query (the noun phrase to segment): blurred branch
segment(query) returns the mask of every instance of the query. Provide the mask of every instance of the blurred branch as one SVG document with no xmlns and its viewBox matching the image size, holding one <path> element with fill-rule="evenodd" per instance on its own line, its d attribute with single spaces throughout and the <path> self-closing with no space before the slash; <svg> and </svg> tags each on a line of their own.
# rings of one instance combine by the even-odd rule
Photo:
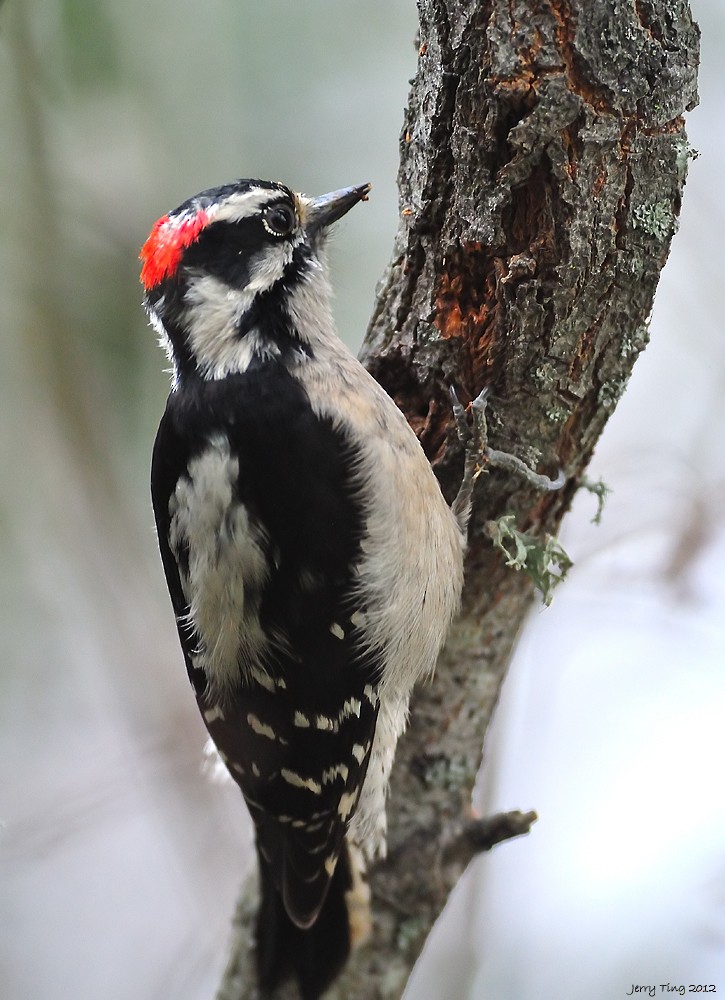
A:
<svg viewBox="0 0 725 1000">
<path fill-rule="evenodd" d="M 79 472 L 97 489 L 105 490 L 107 503 L 116 507 L 118 492 L 111 446 L 115 415 L 109 405 L 94 347 L 99 339 L 97 328 L 91 327 L 94 336 L 89 341 L 71 317 L 71 305 L 83 286 L 75 272 L 82 262 L 73 259 L 73 242 L 68 230 L 69 215 L 64 211 L 64 179 L 60 165 L 58 140 L 53 130 L 53 101 L 57 101 L 62 83 L 34 36 L 32 8 L 26 3 L 14 3 L 1 10 L 9 41 L 13 86 L 12 99 L 18 135 L 17 156 L 22 165 L 13 181 L 12 201 L 8 201 L 4 222 L 13 248 L 12 263 L 15 267 L 13 293 L 22 304 L 22 327 L 15 332 L 30 379 L 42 398 L 43 405 L 49 405 L 62 429 Z M 90 301 L 80 315 L 91 324 L 94 303 Z M 101 322 L 108 327 L 114 319 L 106 315 Z M 82 265 L 85 270 L 93 265 L 86 259 Z"/>
<path fill-rule="evenodd" d="M 446 862 L 457 862 L 465 867 L 479 854 L 490 850 L 504 841 L 528 834 L 533 824 L 538 818 L 534 810 L 526 813 L 516 810 L 504 813 L 500 813 L 478 820 L 470 821 L 459 834 L 457 840 L 447 845 L 443 855 Z"/>
<path fill-rule="evenodd" d="M 495 446 L 552 475 L 562 467 L 568 479 L 563 491 L 543 495 L 500 469 L 481 477 L 474 511 L 463 610 L 440 662 L 434 682 L 416 692 L 408 731 L 399 745 L 389 804 L 390 863 L 381 863 L 370 872 L 375 924 L 370 943 L 358 950 L 328 997 L 349 1000 L 398 999 L 427 936 L 474 850 L 450 850 L 467 839 L 471 795 L 485 735 L 516 638 L 533 596 L 529 579 L 508 569 L 486 536 L 486 524 L 512 513 L 517 529 L 531 537 L 555 536 L 606 423 L 648 338 L 647 324 L 658 279 L 676 229 L 689 152 L 682 115 L 695 105 L 699 36 L 685 0 L 642 0 L 627 6 L 612 0 L 550 0 L 533 10 L 528 0 L 473 2 L 419 0 L 421 50 L 401 136 L 400 225 L 362 355 L 370 370 L 406 412 L 450 497 L 459 483 L 462 456 L 453 425 L 448 386 L 471 398 L 491 384 L 490 436 Z M 253 892 L 246 888 L 238 911 L 230 960 L 218 1000 L 247 1000 L 255 995 L 249 953 L 253 936 Z M 290 985 L 279 997 L 296 995 Z"/>
</svg>

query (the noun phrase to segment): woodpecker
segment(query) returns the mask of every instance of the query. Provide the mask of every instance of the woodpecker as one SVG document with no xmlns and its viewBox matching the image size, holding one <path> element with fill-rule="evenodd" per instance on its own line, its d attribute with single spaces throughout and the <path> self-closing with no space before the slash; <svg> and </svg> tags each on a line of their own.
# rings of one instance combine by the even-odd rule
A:
<svg viewBox="0 0 725 1000">
<path fill-rule="evenodd" d="M 160 551 L 187 670 L 205 726 L 232 778 L 239 784 L 254 823 L 260 870 L 261 900 L 256 932 L 258 975 L 264 992 L 293 975 L 305 1000 L 316 1000 L 338 973 L 351 948 L 350 890 L 359 883 L 359 864 L 385 852 L 385 798 L 397 741 L 404 728 L 413 684 L 430 675 L 460 601 L 467 509 L 450 509 L 419 443 L 400 410 L 337 336 L 331 313 L 325 243 L 330 227 L 370 192 L 368 183 L 311 199 L 277 182 L 244 179 L 197 194 L 157 221 L 140 253 L 145 308 L 172 365 L 172 386 L 153 450 L 151 487 Z"/>
</svg>

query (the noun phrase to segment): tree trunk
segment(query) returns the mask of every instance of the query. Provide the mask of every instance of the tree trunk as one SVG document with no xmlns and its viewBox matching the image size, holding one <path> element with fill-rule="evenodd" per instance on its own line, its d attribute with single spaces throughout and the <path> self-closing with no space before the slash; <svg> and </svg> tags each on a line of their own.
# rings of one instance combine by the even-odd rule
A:
<svg viewBox="0 0 725 1000">
<path fill-rule="evenodd" d="M 420 51 L 401 138 L 400 227 L 362 353 L 364 363 L 404 410 L 426 449 L 448 497 L 456 494 L 463 457 L 453 426 L 448 385 L 466 401 L 490 384 L 489 430 L 493 445 L 552 475 L 563 468 L 567 483 L 561 491 L 542 495 L 509 473 L 494 469 L 477 480 L 463 611 L 452 632 L 433 683 L 416 691 L 408 730 L 398 748 L 389 804 L 389 858 L 371 872 L 375 930 L 328 996 L 343 1000 L 390 1000 L 400 997 L 427 935 L 476 847 L 469 835 L 471 793 L 487 728 L 516 638 L 534 594 L 529 577 L 510 568 L 490 540 L 487 523 L 513 513 L 517 528 L 542 541 L 556 532 L 588 465 L 595 444 L 626 385 L 634 363 L 648 339 L 647 324 L 657 283 L 676 227 L 689 154 L 682 115 L 695 106 L 699 35 L 685 0 L 420 0 Z M 217 1000 L 240 1000 L 256 996 L 250 959 L 253 894 L 247 887 L 237 914 L 231 960 Z M 513 826 L 492 841 L 527 827 L 513 817 Z M 290 985 L 279 997 L 297 995 Z"/>
</svg>

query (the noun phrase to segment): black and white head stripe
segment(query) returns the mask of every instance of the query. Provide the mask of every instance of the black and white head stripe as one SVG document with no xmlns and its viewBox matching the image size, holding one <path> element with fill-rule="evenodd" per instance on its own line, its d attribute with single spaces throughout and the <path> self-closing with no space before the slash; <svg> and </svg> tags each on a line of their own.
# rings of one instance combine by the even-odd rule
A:
<svg viewBox="0 0 725 1000">
<path fill-rule="evenodd" d="M 284 185 L 253 180 L 244 180 L 238 182 L 209 189 L 184 202 L 174 210 L 157 220 L 140 252 L 142 262 L 141 281 L 148 293 L 163 281 L 176 275 L 179 265 L 189 249 L 199 242 L 211 227 L 224 223 L 234 224 L 258 218 L 264 227 L 263 209 L 271 212 L 276 205 L 285 206 L 281 211 L 288 212 L 294 224 L 299 222 L 300 202 L 297 196 Z M 269 223 L 265 229 L 271 236 L 279 235 Z"/>
<path fill-rule="evenodd" d="M 275 241 L 290 240 L 297 244 L 305 237 L 313 243 L 323 231 L 358 201 L 366 198 L 371 185 L 343 189 L 315 199 L 296 193 L 281 183 L 246 179 L 201 192 L 157 220 L 139 254 L 142 261 L 141 281 L 148 294 L 163 282 L 178 275 L 179 264 L 193 265 L 194 259 L 206 261 L 206 252 L 194 254 L 189 252 L 198 244 L 205 244 L 207 235 L 222 225 L 237 226 L 244 223 L 250 223 L 246 233 L 238 234 L 239 252 L 260 246 L 262 232 Z"/>
<path fill-rule="evenodd" d="M 328 226 L 357 201 L 366 196 L 368 185 L 347 189 L 315 199 L 296 194 L 282 184 L 249 180 L 204 191 L 157 221 L 142 249 L 142 281 L 146 290 L 145 303 L 153 327 L 173 364 L 175 385 L 184 374 L 197 373 L 206 378 L 219 378 L 286 351 L 307 350 L 306 339 L 285 308 L 293 285 L 304 280 L 317 280 L 320 285 L 314 296 L 321 307 L 329 292 L 318 250 Z"/>
</svg>

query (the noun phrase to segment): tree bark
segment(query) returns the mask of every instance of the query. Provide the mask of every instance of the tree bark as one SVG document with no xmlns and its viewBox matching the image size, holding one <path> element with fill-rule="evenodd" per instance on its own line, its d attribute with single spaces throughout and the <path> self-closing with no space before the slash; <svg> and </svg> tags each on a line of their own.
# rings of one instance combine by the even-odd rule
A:
<svg viewBox="0 0 725 1000">
<path fill-rule="evenodd" d="M 682 114 L 695 106 L 699 35 L 685 0 L 420 0 L 420 52 L 401 137 L 400 222 L 391 262 L 381 284 L 361 359 L 409 417 L 449 498 L 460 482 L 463 455 L 454 430 L 448 385 L 466 401 L 490 384 L 489 428 L 493 447 L 514 453 L 541 472 L 567 474 L 563 490 L 542 495 L 504 470 L 490 470 L 477 484 L 462 612 L 439 663 L 435 680 L 416 692 L 408 730 L 398 748 L 389 804 L 389 858 L 371 871 L 374 931 L 327 996 L 347 1000 L 399 999 L 426 937 L 473 853 L 469 805 L 484 737 L 516 638 L 534 594 L 530 579 L 508 567 L 486 532 L 486 524 L 512 512 L 518 528 L 541 540 L 555 532 L 581 483 L 595 444 L 626 385 L 635 361 L 648 341 L 648 320 L 658 279 L 676 229 L 689 155 Z M 231 959 L 217 1000 L 246 1000 L 256 995 L 250 959 L 253 893 L 247 886 L 237 913 Z M 505 828 L 505 836 L 526 830 L 530 816 Z M 297 996 L 291 984 L 279 997 Z"/>
</svg>

